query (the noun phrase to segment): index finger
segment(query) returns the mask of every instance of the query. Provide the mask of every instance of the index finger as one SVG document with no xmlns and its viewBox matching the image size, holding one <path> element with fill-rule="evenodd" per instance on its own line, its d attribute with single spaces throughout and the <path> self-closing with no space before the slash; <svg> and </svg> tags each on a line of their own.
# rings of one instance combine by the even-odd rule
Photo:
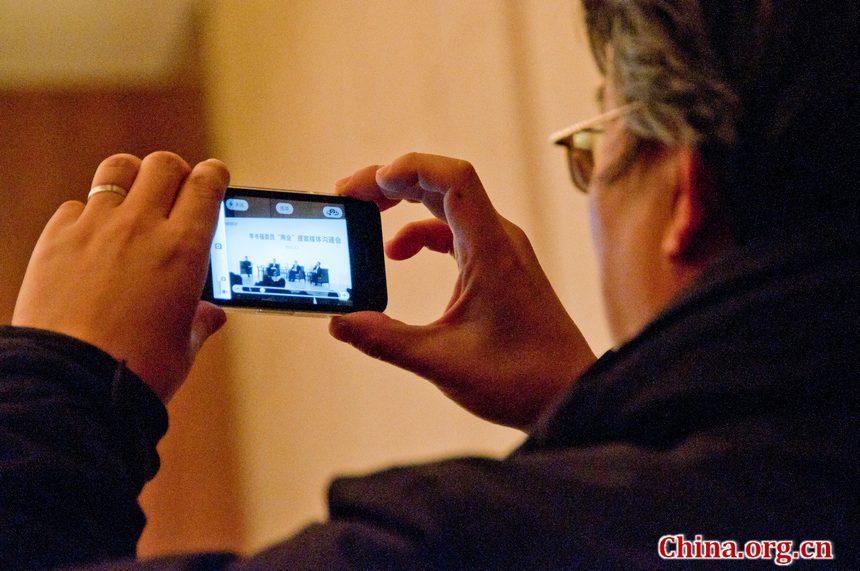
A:
<svg viewBox="0 0 860 571">
<path fill-rule="evenodd" d="M 121 204 L 124 209 L 134 211 L 143 216 L 161 218 L 167 217 L 176 199 L 177 193 L 191 170 L 187 162 L 178 155 L 168 151 L 156 151 L 146 156 L 140 163 L 137 174 L 132 185 L 128 190 L 128 195 Z"/>
<path fill-rule="evenodd" d="M 382 188 L 384 196 L 393 200 L 420 200 L 433 214 L 450 225 L 455 234 L 466 233 L 474 240 L 495 235 L 501 228 L 498 215 L 472 165 L 466 161 L 437 155 L 410 153 L 399 158 L 389 165 L 376 171 L 377 184 Z"/>
<path fill-rule="evenodd" d="M 357 171 L 351 176 L 340 180 L 335 183 L 335 190 L 337 195 L 347 196 L 361 200 L 375 202 L 380 210 L 383 211 L 394 206 L 400 202 L 400 200 L 393 200 L 386 197 L 376 181 L 376 172 L 380 167 L 380 165 L 371 165 Z"/>
<path fill-rule="evenodd" d="M 209 159 L 196 165 L 183 183 L 169 216 L 170 220 L 199 231 L 200 237 L 210 241 L 215 230 L 220 210 L 220 205 L 229 181 L 229 172 L 226 166 L 220 161 L 216 159 Z"/>
</svg>

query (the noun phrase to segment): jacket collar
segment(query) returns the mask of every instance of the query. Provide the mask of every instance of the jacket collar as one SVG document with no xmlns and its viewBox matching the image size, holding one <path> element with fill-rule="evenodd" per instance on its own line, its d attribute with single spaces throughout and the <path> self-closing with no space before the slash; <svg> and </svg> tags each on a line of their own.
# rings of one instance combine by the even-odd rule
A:
<svg viewBox="0 0 860 571">
<path fill-rule="evenodd" d="M 823 228 L 810 226 L 789 236 L 773 236 L 734 250 L 714 262 L 693 285 L 630 341 L 603 356 L 572 387 L 563 400 L 536 424 L 523 448 L 585 445 L 608 440 L 621 440 L 654 447 L 668 447 L 694 430 L 735 417 L 843 399 L 842 385 L 850 381 L 844 365 L 853 358 L 856 372 L 857 312 L 857 235 L 848 228 Z"/>
</svg>

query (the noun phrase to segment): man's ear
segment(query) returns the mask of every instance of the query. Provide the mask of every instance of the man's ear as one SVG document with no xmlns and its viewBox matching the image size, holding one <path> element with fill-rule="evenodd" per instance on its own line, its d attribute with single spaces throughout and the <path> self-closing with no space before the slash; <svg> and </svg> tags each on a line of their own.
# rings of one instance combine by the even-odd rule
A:
<svg viewBox="0 0 860 571">
<path fill-rule="evenodd" d="M 713 177 L 703 161 L 699 152 L 689 148 L 676 149 L 676 186 L 670 221 L 666 228 L 662 243 L 662 249 L 669 259 L 676 263 L 693 264 L 709 257 L 713 252 L 715 246 L 722 243 L 723 235 L 723 224 L 719 214 L 715 183 Z"/>
</svg>

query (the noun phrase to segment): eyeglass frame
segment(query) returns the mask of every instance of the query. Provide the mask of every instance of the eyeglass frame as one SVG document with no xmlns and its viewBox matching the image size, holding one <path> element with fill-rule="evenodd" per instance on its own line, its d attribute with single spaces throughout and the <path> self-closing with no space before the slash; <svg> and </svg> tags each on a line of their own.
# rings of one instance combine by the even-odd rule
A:
<svg viewBox="0 0 860 571">
<path fill-rule="evenodd" d="M 556 131 L 549 135 L 548 142 L 565 147 L 567 151 L 569 173 L 574 186 L 587 195 L 591 177 L 590 169 L 594 166 L 594 146 L 593 137 L 589 137 L 589 144 L 587 148 L 583 145 L 578 146 L 576 142 L 576 136 L 583 133 L 601 134 L 604 129 L 597 129 L 598 126 L 621 117 L 640 108 L 642 102 L 635 101 L 610 110 L 591 118 L 576 123 L 563 129 Z M 590 152 L 588 172 L 586 172 L 583 163 L 575 156 L 575 151 L 586 151 Z"/>
</svg>

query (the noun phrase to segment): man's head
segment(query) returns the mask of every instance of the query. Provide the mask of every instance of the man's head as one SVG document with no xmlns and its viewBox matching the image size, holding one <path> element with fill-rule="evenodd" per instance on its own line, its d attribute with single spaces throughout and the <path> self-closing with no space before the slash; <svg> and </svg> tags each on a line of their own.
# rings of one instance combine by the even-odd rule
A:
<svg viewBox="0 0 860 571">
<path fill-rule="evenodd" d="M 858 132 L 852 125 L 860 124 L 858 53 L 858 10 L 854 1 L 774 0 L 582 0 L 593 53 L 606 78 L 603 105 L 606 110 L 635 102 L 635 109 L 606 124 L 606 135 L 596 159 L 591 189 L 594 229 L 613 334 L 619 341 L 633 335 L 681 289 L 687 286 L 715 254 L 733 244 L 741 244 L 772 234 L 786 234 L 811 221 L 835 226 L 856 225 Z"/>
</svg>

